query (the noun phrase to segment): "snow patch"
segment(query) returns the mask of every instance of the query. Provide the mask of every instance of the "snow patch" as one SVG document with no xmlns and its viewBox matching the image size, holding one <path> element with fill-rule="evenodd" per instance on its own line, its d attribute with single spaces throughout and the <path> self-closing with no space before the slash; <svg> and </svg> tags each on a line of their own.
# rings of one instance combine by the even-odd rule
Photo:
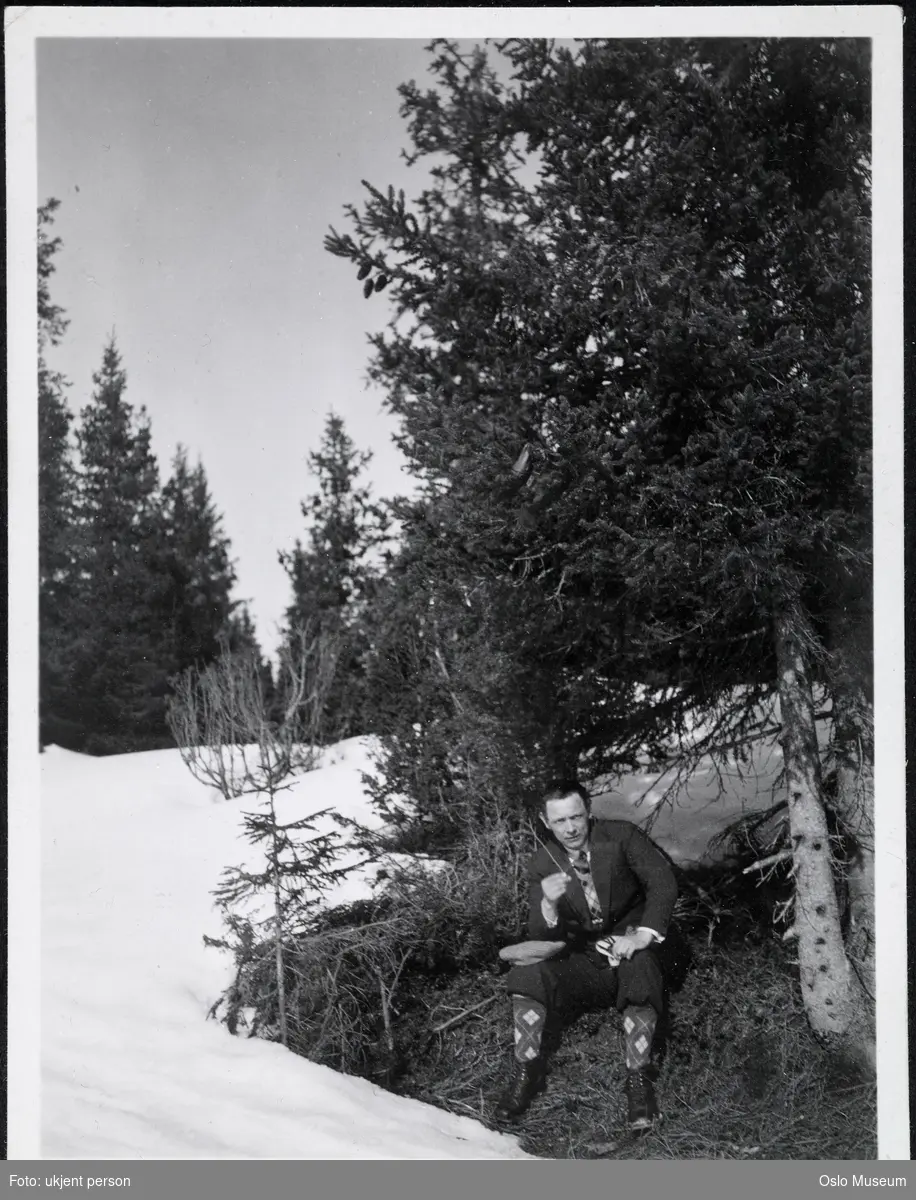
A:
<svg viewBox="0 0 916 1200">
<path fill-rule="evenodd" d="M 241 860 L 240 815 L 250 798 L 228 801 L 193 779 L 174 750 L 93 759 L 49 746 L 41 757 L 42 877 L 42 1157 L 48 1159 L 527 1159 L 514 1138 L 491 1132 L 469 1117 L 458 1117 L 312 1063 L 264 1040 L 235 1037 L 206 1016 L 230 976 L 229 956 L 203 945 L 203 935 L 223 932 L 210 894 L 225 866 Z M 320 768 L 302 777 L 283 800 L 288 812 L 300 817 L 327 806 L 369 824 L 374 818 L 359 775 L 371 767 L 372 739 L 352 739 L 326 751 Z M 362 886 L 379 886 L 367 876 Z"/>
</svg>

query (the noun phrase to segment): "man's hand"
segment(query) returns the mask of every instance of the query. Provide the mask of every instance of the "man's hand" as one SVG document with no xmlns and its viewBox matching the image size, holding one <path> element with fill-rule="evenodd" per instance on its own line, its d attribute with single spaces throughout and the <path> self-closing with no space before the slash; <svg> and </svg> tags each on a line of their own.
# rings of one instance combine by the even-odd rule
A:
<svg viewBox="0 0 916 1200">
<path fill-rule="evenodd" d="M 558 901 L 566 891 L 570 881 L 569 877 L 564 871 L 546 877 L 541 880 L 542 897 L 541 906 L 541 912 L 544 920 L 548 927 L 553 928 L 559 924 Z"/>
<path fill-rule="evenodd" d="M 570 882 L 570 877 L 564 872 L 559 872 L 545 877 L 541 881 L 541 887 L 544 898 L 550 905 L 555 906 L 557 902 L 566 892 Z"/>
<path fill-rule="evenodd" d="M 654 940 L 652 933 L 647 930 L 635 930 L 613 937 L 613 952 L 616 957 L 629 960 L 634 954 L 649 947 Z"/>
</svg>

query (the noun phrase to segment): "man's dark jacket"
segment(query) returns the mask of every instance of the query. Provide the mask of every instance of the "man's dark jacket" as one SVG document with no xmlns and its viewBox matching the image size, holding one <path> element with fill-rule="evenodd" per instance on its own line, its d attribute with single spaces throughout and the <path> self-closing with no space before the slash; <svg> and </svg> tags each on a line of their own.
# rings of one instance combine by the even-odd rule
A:
<svg viewBox="0 0 916 1200">
<path fill-rule="evenodd" d="M 564 848 L 552 839 L 533 856 L 528 867 L 530 884 L 528 934 L 531 939 L 564 940 L 573 944 L 593 940 L 607 933 L 621 933 L 631 926 L 646 926 L 665 938 L 677 895 L 675 876 L 666 857 L 638 827 L 626 821 L 593 819 L 589 843 L 592 876 L 602 910 L 602 922 L 596 925 L 591 919 L 583 890 Z M 564 869 L 572 879 L 566 893 L 558 902 L 559 926 L 548 926 L 541 912 L 541 879 Z"/>
</svg>

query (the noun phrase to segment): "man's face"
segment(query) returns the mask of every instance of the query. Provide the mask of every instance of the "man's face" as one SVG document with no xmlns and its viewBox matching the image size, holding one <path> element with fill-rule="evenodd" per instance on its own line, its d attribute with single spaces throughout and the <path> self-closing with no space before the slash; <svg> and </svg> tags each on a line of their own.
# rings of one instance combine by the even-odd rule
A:
<svg viewBox="0 0 916 1200">
<path fill-rule="evenodd" d="M 585 803 L 578 794 L 574 793 L 566 797 L 550 800 L 546 802 L 542 819 L 560 843 L 569 851 L 579 851 L 587 844 L 589 829 L 589 816 Z"/>
</svg>

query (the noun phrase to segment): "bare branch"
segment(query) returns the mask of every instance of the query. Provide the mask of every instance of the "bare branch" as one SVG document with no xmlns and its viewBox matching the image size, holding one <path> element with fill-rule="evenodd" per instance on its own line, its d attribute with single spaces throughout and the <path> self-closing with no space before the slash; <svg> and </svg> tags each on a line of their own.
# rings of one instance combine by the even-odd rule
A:
<svg viewBox="0 0 916 1200">
<path fill-rule="evenodd" d="M 742 873 L 746 875 L 755 870 L 763 870 L 784 861 L 791 859 L 793 857 L 791 849 L 784 849 L 759 860 L 744 868 Z"/>
<path fill-rule="evenodd" d="M 446 1021 L 432 1028 L 432 1033 L 440 1033 L 464 1021 L 465 1019 L 489 1005 L 499 998 L 496 993 L 477 1004 Z"/>
</svg>

